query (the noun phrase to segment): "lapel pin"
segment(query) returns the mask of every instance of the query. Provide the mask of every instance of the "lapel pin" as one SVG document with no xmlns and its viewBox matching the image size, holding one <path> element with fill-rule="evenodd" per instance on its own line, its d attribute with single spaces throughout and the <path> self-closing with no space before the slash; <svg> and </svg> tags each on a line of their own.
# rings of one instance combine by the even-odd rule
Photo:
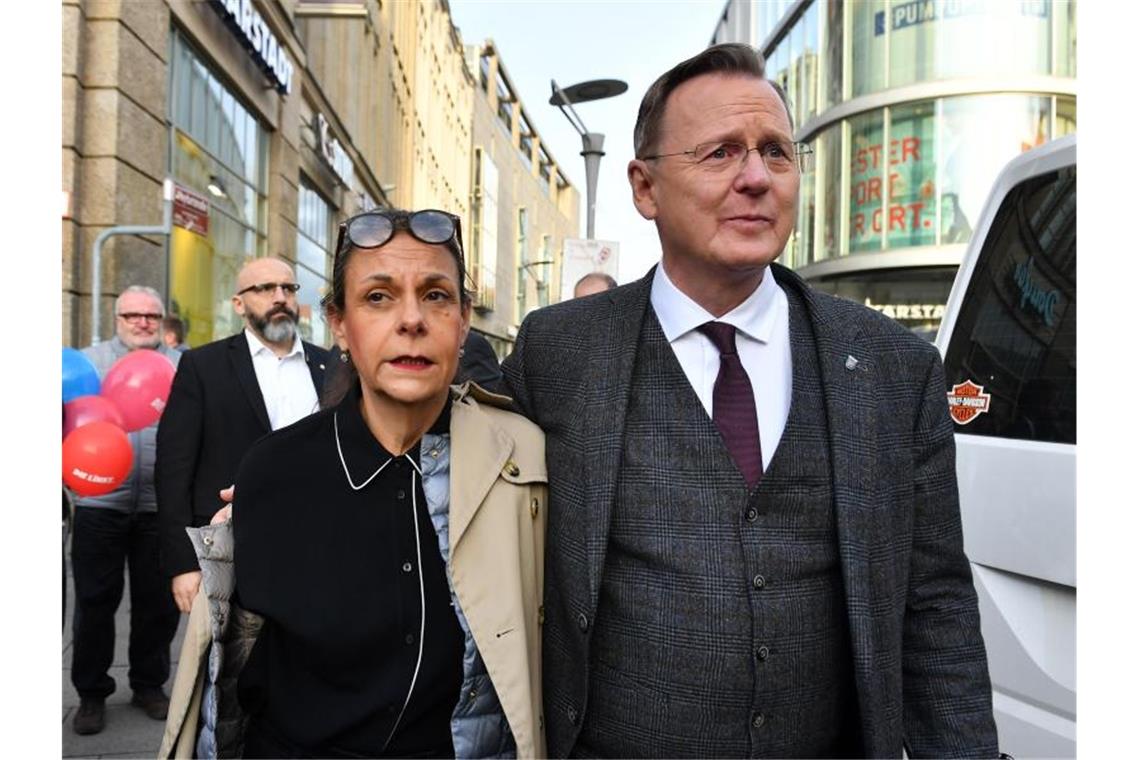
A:
<svg viewBox="0 0 1140 760">
<path fill-rule="evenodd" d="M 325 365 L 323 364 L 319 364 L 319 369 L 323 371 L 325 370 Z"/>
<path fill-rule="evenodd" d="M 854 370 L 857 366 L 859 362 L 854 356 L 848 355 L 845 364 L 845 368 L 848 370 Z"/>
</svg>

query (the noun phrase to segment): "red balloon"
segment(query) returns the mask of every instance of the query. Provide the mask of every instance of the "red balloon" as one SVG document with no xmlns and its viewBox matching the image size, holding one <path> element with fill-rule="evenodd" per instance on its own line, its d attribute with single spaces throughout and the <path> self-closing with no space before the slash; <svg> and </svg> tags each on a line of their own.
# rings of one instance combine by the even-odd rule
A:
<svg viewBox="0 0 1140 760">
<path fill-rule="evenodd" d="M 117 361 L 104 377 L 99 395 L 113 403 L 121 413 L 126 431 L 135 431 L 153 424 L 158 421 L 166 405 L 175 371 L 173 363 L 158 351 L 145 349 L 133 350 Z"/>
<path fill-rule="evenodd" d="M 65 437 L 74 430 L 90 423 L 100 421 L 110 422 L 120 428 L 125 428 L 125 423 L 119 410 L 112 402 L 98 395 L 88 395 L 75 398 L 64 405 L 63 437 Z"/>
<path fill-rule="evenodd" d="M 97 421 L 75 429 L 63 440 L 62 459 L 64 484 L 81 496 L 94 496 L 109 493 L 121 484 L 130 471 L 133 459 L 133 453 L 127 434 L 120 428 L 109 422 Z"/>
</svg>

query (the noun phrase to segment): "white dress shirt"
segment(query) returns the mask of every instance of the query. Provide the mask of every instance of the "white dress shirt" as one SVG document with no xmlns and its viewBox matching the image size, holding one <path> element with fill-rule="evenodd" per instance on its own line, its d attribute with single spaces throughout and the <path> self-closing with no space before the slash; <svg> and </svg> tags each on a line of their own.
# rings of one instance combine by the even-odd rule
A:
<svg viewBox="0 0 1140 760">
<path fill-rule="evenodd" d="M 279 358 L 247 327 L 244 331 L 248 343 L 251 357 L 259 387 L 265 404 L 272 430 L 280 429 L 316 411 L 319 407 L 317 393 L 305 358 L 301 338 L 295 334 L 293 346 L 288 354 Z"/>
<path fill-rule="evenodd" d="M 792 365 L 789 334 L 787 297 L 768 270 L 757 289 L 736 308 L 719 318 L 715 317 L 677 288 L 668 278 L 663 265 L 658 265 L 651 288 L 650 300 L 662 329 L 690 383 L 711 419 L 713 410 L 713 388 L 720 369 L 720 353 L 711 340 L 696 329 L 712 320 L 732 324 L 736 329 L 737 352 L 753 387 L 764 468 L 767 469 L 784 430 L 790 408 L 792 389 Z"/>
</svg>

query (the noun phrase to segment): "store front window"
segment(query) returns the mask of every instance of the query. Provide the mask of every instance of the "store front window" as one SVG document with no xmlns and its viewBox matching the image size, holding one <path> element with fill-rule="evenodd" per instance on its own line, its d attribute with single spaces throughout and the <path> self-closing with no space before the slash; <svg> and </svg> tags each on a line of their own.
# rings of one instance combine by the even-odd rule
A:
<svg viewBox="0 0 1140 760">
<path fill-rule="evenodd" d="M 245 259 L 266 254 L 266 134 L 259 123 L 190 47 L 178 32 L 172 33 L 172 56 L 169 112 L 172 128 L 170 159 L 171 175 L 175 181 L 209 200 L 209 220 L 206 235 L 175 225 L 170 238 L 170 276 L 171 311 L 187 323 L 187 342 L 194 347 L 241 330 L 241 320 L 233 311 L 230 300 L 235 290 L 237 273 Z"/>
<path fill-rule="evenodd" d="M 299 314 L 298 326 L 303 339 L 323 347 L 331 346 L 331 334 L 321 312 L 320 301 L 329 289 L 333 259 L 332 219 L 333 211 L 329 204 L 302 177 L 298 199 L 298 222 L 296 276 L 301 288 L 297 295 Z"/>
<path fill-rule="evenodd" d="M 802 243 L 789 259 L 797 266 L 852 253 L 966 243 L 995 178 L 1006 163 L 1020 153 L 1075 130 L 1075 104 L 1071 98 L 999 94 L 960 97 L 906 104 L 860 114 L 821 133 L 813 143 L 817 161 L 816 172 L 804 176 L 802 192 L 813 194 L 815 198 L 801 203 L 797 238 L 810 231 L 812 222 L 802 216 L 819 208 L 821 215 L 817 249 Z M 846 233 L 834 210 L 846 207 Z M 844 128 L 849 133 L 846 164 L 842 161 Z"/>
<path fill-rule="evenodd" d="M 945 306 L 957 271 L 957 267 L 923 267 L 914 269 L 880 270 L 869 271 L 812 281 L 813 286 L 820 290 L 852 300 L 875 309 L 896 320 L 921 337 L 933 342 L 945 311 Z"/>
</svg>

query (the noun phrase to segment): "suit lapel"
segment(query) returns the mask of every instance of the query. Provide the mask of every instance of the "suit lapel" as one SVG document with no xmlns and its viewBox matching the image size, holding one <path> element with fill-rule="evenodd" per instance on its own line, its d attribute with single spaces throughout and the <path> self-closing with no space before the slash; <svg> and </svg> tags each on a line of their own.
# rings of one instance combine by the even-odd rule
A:
<svg viewBox="0 0 1140 760">
<path fill-rule="evenodd" d="M 865 733 L 875 720 L 867 720 L 878 714 L 876 676 L 874 671 L 876 638 L 872 612 L 876 596 L 869 564 L 870 551 L 877 538 L 874 517 L 878 444 L 876 438 L 876 401 L 877 369 L 857 327 L 848 320 L 833 314 L 830 300 L 818 296 L 797 276 L 779 265 L 772 265 L 781 284 L 798 292 L 807 311 L 810 328 L 815 335 L 828 430 L 838 547 L 843 577 L 856 683 Z"/>
<path fill-rule="evenodd" d="M 231 338 L 229 348 L 229 356 L 234 373 L 256 416 L 266 432 L 270 432 L 271 428 L 265 403 L 258 383 L 250 354 L 248 341 L 243 331 Z"/>
<path fill-rule="evenodd" d="M 449 544 L 453 552 L 510 457 L 513 447 L 512 439 L 473 404 L 465 400 L 453 404 L 451 412 L 451 434 Z M 455 451 L 463 451 L 463 456 L 455 457 Z"/>
<path fill-rule="evenodd" d="M 611 309 L 583 358 L 590 364 L 584 375 L 583 435 L 586 445 L 584 480 L 586 484 L 586 519 L 587 553 L 592 609 L 596 609 L 616 490 L 633 368 L 655 268 L 632 287 L 610 291 Z"/>
<path fill-rule="evenodd" d="M 323 390 L 324 375 L 326 371 L 325 364 L 314 358 L 313 353 L 313 346 L 302 341 L 303 350 L 306 363 L 310 372 L 314 387 L 319 400 Z"/>
</svg>

